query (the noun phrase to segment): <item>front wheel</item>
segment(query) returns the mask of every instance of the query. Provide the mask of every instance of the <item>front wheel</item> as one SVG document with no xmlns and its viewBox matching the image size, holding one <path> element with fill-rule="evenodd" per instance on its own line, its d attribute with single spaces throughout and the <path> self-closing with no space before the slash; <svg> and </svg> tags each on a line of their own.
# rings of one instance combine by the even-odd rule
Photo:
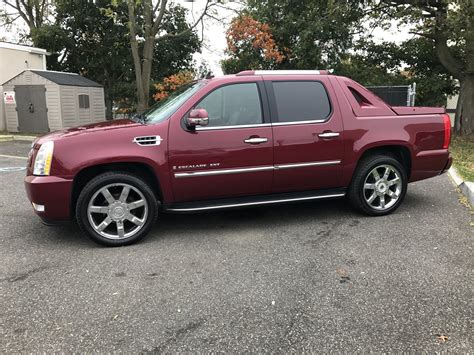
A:
<svg viewBox="0 0 474 355">
<path fill-rule="evenodd" d="M 351 203 L 355 208 L 369 215 L 385 215 L 390 213 L 397 209 L 402 202 L 405 196 L 407 188 L 407 175 L 405 170 L 399 161 L 389 156 L 378 155 L 365 158 L 359 165 L 354 175 L 349 191 L 348 196 Z"/>
<path fill-rule="evenodd" d="M 141 179 L 131 174 L 110 172 L 98 176 L 91 180 L 82 190 L 77 201 L 76 210 L 76 218 L 81 229 L 94 241 L 107 246 L 120 246 L 132 244 L 143 238 L 153 226 L 157 218 L 158 206 L 155 196 L 149 186 Z"/>
</svg>

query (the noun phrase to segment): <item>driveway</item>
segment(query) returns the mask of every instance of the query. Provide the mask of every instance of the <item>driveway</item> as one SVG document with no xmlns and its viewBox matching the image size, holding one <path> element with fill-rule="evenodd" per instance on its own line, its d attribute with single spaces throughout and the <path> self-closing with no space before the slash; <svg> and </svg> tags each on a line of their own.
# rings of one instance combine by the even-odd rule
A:
<svg viewBox="0 0 474 355">
<path fill-rule="evenodd" d="M 24 171 L 4 171 L 5 167 L 23 167 L 26 161 L 4 155 L 26 155 L 29 144 L 20 142 L 0 143 L 0 352 L 174 352 L 178 351 L 275 352 L 436 351 L 473 352 L 473 229 L 469 210 L 458 201 L 459 196 L 446 175 L 410 185 L 405 202 L 397 212 L 389 216 L 373 218 L 360 215 L 350 209 L 344 200 L 306 203 L 191 215 L 161 215 L 160 221 L 149 236 L 140 244 L 122 248 L 101 248 L 80 234 L 77 226 L 45 227 L 34 214 L 26 198 L 23 187 Z"/>
</svg>

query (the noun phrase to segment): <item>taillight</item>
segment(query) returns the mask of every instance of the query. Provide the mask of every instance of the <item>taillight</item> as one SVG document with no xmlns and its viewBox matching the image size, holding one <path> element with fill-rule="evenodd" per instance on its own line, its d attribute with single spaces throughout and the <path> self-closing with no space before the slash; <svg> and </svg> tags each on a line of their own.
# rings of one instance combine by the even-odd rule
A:
<svg viewBox="0 0 474 355">
<path fill-rule="evenodd" d="M 444 124 L 444 138 L 443 149 L 448 149 L 450 143 L 451 135 L 451 122 L 450 117 L 448 114 L 444 114 L 443 116 Z"/>
</svg>

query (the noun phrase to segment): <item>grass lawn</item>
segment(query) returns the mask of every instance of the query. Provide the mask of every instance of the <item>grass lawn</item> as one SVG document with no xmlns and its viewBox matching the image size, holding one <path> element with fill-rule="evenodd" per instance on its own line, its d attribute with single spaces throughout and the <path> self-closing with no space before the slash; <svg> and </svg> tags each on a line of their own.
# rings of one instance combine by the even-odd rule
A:
<svg viewBox="0 0 474 355">
<path fill-rule="evenodd" d="M 455 167 L 458 172 L 465 180 L 473 182 L 474 180 L 474 134 L 466 136 L 453 136 L 450 147 L 450 151 L 454 159 L 453 163 Z"/>
</svg>

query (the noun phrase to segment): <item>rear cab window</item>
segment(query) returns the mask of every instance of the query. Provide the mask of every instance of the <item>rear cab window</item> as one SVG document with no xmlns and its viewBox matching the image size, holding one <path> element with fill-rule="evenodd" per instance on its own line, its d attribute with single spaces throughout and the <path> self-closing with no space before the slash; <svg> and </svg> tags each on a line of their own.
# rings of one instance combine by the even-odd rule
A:
<svg viewBox="0 0 474 355">
<path fill-rule="evenodd" d="M 269 99 L 274 102 L 273 106 L 276 112 L 272 112 L 272 118 L 275 123 L 291 123 L 311 121 L 320 122 L 324 122 L 328 120 L 332 112 L 332 108 L 328 93 L 322 82 L 315 80 L 310 81 L 306 80 L 271 80 L 270 85 L 266 84 L 269 91 Z"/>
</svg>

